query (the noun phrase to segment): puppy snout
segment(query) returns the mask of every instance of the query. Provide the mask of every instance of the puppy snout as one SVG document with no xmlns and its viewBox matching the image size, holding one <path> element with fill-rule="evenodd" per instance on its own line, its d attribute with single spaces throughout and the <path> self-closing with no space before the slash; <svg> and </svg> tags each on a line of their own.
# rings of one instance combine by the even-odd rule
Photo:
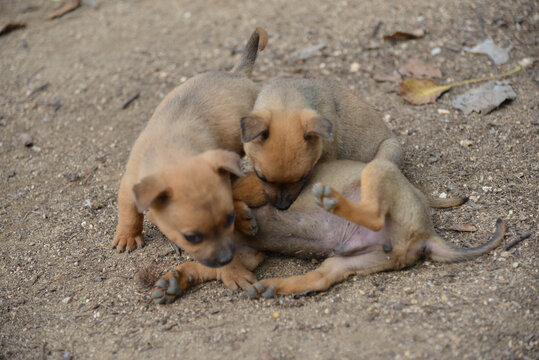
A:
<svg viewBox="0 0 539 360">
<path fill-rule="evenodd" d="M 231 262 L 234 257 L 235 253 L 235 244 L 232 244 L 232 245 L 228 247 L 224 250 L 218 255 L 218 260 L 219 266 L 223 266 Z"/>
<path fill-rule="evenodd" d="M 214 250 L 212 256 L 207 258 L 201 259 L 201 262 L 206 266 L 214 268 L 221 267 L 228 264 L 233 260 L 235 253 L 236 247 L 235 243 L 231 243 Z"/>
<path fill-rule="evenodd" d="M 277 209 L 282 210 L 287 210 L 292 204 L 294 200 L 290 194 L 286 189 L 281 189 L 277 194 L 277 195 L 274 200 L 273 204 Z"/>
</svg>

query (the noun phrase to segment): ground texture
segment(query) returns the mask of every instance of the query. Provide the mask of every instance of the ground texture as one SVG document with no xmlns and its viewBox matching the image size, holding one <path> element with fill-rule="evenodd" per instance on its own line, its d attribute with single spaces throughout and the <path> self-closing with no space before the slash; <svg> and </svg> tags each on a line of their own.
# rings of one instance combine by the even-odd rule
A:
<svg viewBox="0 0 539 360">
<path fill-rule="evenodd" d="M 395 91 L 396 83 L 375 83 L 373 75 L 394 70 L 414 56 L 442 70 L 443 81 L 467 79 L 511 70 L 522 59 L 538 56 L 539 9 L 535 0 L 461 2 L 457 0 L 363 1 L 310 1 L 128 0 L 85 2 L 82 8 L 53 21 L 44 19 L 59 3 L 42 0 L 0 1 L 0 22 L 25 22 L 28 27 L 0 36 L 0 359 L 168 358 L 336 359 L 379 358 L 482 359 L 537 358 L 539 337 L 537 252 L 539 92 L 537 66 L 532 66 L 509 78 L 518 98 L 488 115 L 464 115 L 450 105 L 467 87 L 453 89 L 434 104 L 413 106 L 403 101 Z M 262 82 L 276 76 L 299 76 L 333 80 L 353 89 L 380 110 L 405 149 L 404 173 L 429 195 L 471 196 L 472 200 L 458 209 L 434 212 L 435 226 L 444 237 L 461 246 L 476 246 L 492 234 L 497 216 L 506 220 L 508 227 L 505 243 L 531 231 L 531 237 L 506 252 L 502 247 L 474 261 L 455 264 L 423 262 L 407 270 L 352 278 L 320 295 L 297 299 L 248 300 L 243 292 L 230 292 L 219 281 L 201 285 L 170 306 L 148 305 L 149 291 L 136 280 L 138 270 L 152 265 L 161 274 L 188 257 L 176 255 L 162 234 L 148 223 L 145 227 L 146 248 L 125 255 L 110 249 L 117 216 L 116 194 L 131 145 L 164 95 L 187 78 L 206 70 L 229 70 L 240 56 L 236 53 L 256 26 L 266 27 L 271 39 L 256 65 L 254 79 Z M 495 69 L 485 56 L 465 53 L 460 48 L 480 43 L 484 37 L 476 14 L 481 14 L 485 35 L 504 47 L 511 44 L 510 61 Z M 255 273 L 259 278 L 297 274 L 315 268 L 314 262 L 271 255 Z M 428 30 L 423 38 L 395 44 L 382 42 L 381 35 L 419 27 Z M 479 228 L 474 234 L 446 230 L 450 225 L 470 222 Z M 298 59 L 301 50 L 324 42 L 321 53 L 302 61 Z M 23 146 L 23 132 L 32 136 L 33 147 Z M 122 105 L 137 93 L 139 97 L 122 111 Z M 437 46 L 442 52 L 430 54 Z"/>
</svg>

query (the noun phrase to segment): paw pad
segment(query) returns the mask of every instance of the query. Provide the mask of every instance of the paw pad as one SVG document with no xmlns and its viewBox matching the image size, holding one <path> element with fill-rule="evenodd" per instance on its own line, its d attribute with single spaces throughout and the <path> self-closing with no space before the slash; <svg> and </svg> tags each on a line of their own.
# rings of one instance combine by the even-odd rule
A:
<svg viewBox="0 0 539 360">
<path fill-rule="evenodd" d="M 157 289 L 153 291 L 151 295 L 151 299 L 152 303 L 157 304 L 169 304 L 173 302 L 178 297 L 182 295 L 183 291 L 179 285 L 178 281 L 175 277 L 171 277 L 168 279 L 159 279 L 154 285 Z"/>
</svg>

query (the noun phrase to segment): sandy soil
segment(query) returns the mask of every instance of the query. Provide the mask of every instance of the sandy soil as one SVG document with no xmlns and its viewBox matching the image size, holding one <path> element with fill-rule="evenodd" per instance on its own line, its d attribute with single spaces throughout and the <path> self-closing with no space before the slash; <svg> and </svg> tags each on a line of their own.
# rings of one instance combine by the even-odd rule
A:
<svg viewBox="0 0 539 360">
<path fill-rule="evenodd" d="M 482 14 L 485 34 L 504 46 L 511 44 L 510 61 L 496 69 L 500 72 L 511 70 L 522 58 L 538 56 L 539 5 L 534 0 L 496 1 L 418 0 L 402 1 L 303 1 L 135 0 L 99 1 L 98 9 L 87 5 L 53 22 L 44 18 L 58 3 L 43 0 L 1 0 L 0 21 L 25 22 L 27 27 L 0 37 L 0 359 L 173 358 L 324 359 L 428 358 L 447 359 L 534 359 L 538 357 L 537 247 L 539 94 L 537 65 L 510 78 L 518 98 L 488 115 L 464 115 L 450 106 L 453 99 L 468 88 L 455 88 L 431 105 L 411 106 L 398 96 L 395 83 L 378 83 L 371 79 L 375 73 L 394 70 L 414 55 L 443 71 L 443 79 L 459 80 L 496 73 L 486 57 L 460 51 L 461 46 L 473 46 L 484 39 L 475 12 Z M 479 245 L 492 233 L 497 216 L 508 221 L 506 243 L 530 231 L 532 236 L 506 252 L 501 248 L 474 261 L 455 264 L 421 263 L 405 271 L 354 277 L 322 294 L 296 300 L 289 297 L 252 301 L 241 292 L 233 293 L 218 282 L 203 284 L 170 306 L 148 306 L 149 290 L 137 282 L 136 271 L 152 264 L 162 274 L 187 257 L 178 257 L 160 232 L 148 223 L 145 227 L 146 248 L 127 255 L 114 252 L 110 245 L 116 222 L 116 194 L 130 148 L 155 107 L 172 88 L 194 74 L 209 70 L 229 70 L 240 56 L 234 50 L 241 48 L 255 26 L 265 26 L 271 38 L 255 69 L 254 79 L 262 82 L 276 76 L 301 76 L 334 80 L 355 90 L 381 111 L 406 150 L 404 173 L 428 194 L 469 195 L 473 200 L 458 209 L 434 212 L 435 225 L 443 236 L 461 246 Z M 258 278 L 302 273 L 317 266 L 311 262 L 272 255 L 256 272 Z M 420 26 L 428 31 L 424 38 L 396 44 L 382 43 L 381 35 Z M 326 45 L 320 55 L 298 61 L 299 50 L 322 43 Z M 445 230 L 449 225 L 468 222 L 478 226 L 476 233 L 459 233 Z M 26 148 L 21 142 L 22 132 L 32 135 L 34 145 Z M 122 104 L 137 92 L 141 95 L 123 111 Z M 350 72 L 351 63 L 359 64 L 358 72 Z M 441 47 L 441 54 L 430 55 L 434 47 Z M 379 22 L 383 23 L 373 38 L 372 31 Z"/>
</svg>

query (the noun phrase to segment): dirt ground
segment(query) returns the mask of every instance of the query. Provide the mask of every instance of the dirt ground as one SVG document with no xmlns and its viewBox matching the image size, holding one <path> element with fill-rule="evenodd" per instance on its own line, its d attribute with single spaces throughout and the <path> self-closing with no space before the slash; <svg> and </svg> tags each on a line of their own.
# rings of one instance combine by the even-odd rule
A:
<svg viewBox="0 0 539 360">
<path fill-rule="evenodd" d="M 494 1 L 423 0 L 305 1 L 134 0 L 100 1 L 98 9 L 86 4 L 62 18 L 50 21 L 44 18 L 59 3 L 45 0 L 0 0 L 0 21 L 24 22 L 28 26 L 0 37 L 0 359 L 141 359 L 145 358 L 350 359 L 406 358 L 443 359 L 533 359 L 539 358 L 538 283 L 537 254 L 539 94 L 537 64 L 509 78 L 518 98 L 488 115 L 466 115 L 452 108 L 452 100 L 470 87 L 452 89 L 434 104 L 413 107 L 398 96 L 395 83 L 376 83 L 372 75 L 397 68 L 414 56 L 442 70 L 443 81 L 466 79 L 511 70 L 522 58 L 538 57 L 539 12 L 536 0 Z M 269 44 L 255 67 L 254 79 L 261 82 L 277 76 L 298 76 L 334 80 L 354 90 L 381 111 L 405 149 L 404 173 L 429 195 L 471 196 L 472 200 L 460 208 L 433 213 L 438 232 L 459 246 L 474 246 L 486 240 L 493 231 L 496 217 L 505 218 L 508 228 L 505 244 L 530 231 L 532 236 L 506 252 L 502 247 L 474 261 L 455 264 L 437 264 L 426 260 L 407 270 L 352 278 L 315 297 L 248 300 L 243 292 L 231 292 L 218 282 L 202 284 L 170 306 L 148 305 L 149 291 L 137 281 L 137 270 L 152 265 L 162 274 L 187 257 L 176 255 L 163 235 L 152 225 L 145 224 L 146 248 L 127 255 L 110 249 L 117 218 L 116 192 L 132 144 L 162 98 L 185 79 L 207 70 L 229 70 L 238 59 L 237 49 L 241 48 L 256 25 L 265 27 L 270 34 Z M 486 57 L 460 51 L 484 40 L 476 13 L 481 14 L 486 35 L 502 46 L 513 45 L 508 62 L 495 69 Z M 297 274 L 315 268 L 314 262 L 272 255 L 255 272 L 259 278 Z M 425 38 L 394 44 L 382 42 L 382 35 L 421 26 L 428 30 Z M 299 51 L 324 42 L 322 53 L 303 61 L 298 60 Z M 447 226 L 470 222 L 479 228 L 474 234 L 446 230 Z M 23 132 L 32 135 L 33 147 L 23 146 Z M 122 104 L 139 92 L 140 96 L 122 111 Z M 435 56 L 430 53 L 437 46 L 442 51 Z M 373 30 L 380 21 L 379 31 L 372 37 Z"/>
</svg>

